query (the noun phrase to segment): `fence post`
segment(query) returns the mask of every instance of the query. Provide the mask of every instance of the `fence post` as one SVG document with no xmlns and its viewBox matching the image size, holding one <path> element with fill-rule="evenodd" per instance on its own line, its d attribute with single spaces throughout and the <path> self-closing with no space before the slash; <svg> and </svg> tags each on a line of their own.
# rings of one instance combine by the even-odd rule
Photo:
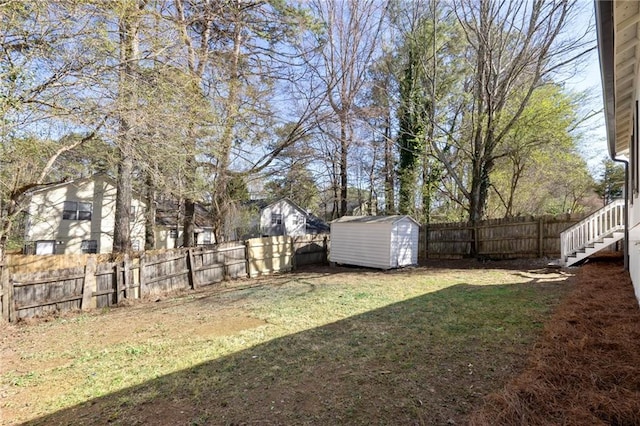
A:
<svg viewBox="0 0 640 426">
<path fill-rule="evenodd" d="M 424 259 L 425 261 L 428 259 L 428 255 L 429 249 L 428 251 L 429 239 L 429 227 L 428 225 L 424 225 Z"/>
<path fill-rule="evenodd" d="M 224 274 L 223 280 L 227 281 L 232 279 L 229 266 L 230 259 L 230 255 L 231 251 L 226 251 L 226 250 L 221 252 L 223 261 L 223 276 Z"/>
<path fill-rule="evenodd" d="M 4 278 L 3 278 L 9 290 L 8 305 L 8 317 L 10 322 L 16 321 L 15 302 L 15 290 L 14 283 L 10 275 L 9 267 L 7 270 Z"/>
<path fill-rule="evenodd" d="M 538 258 L 542 258 L 544 255 L 544 217 L 540 217 L 538 221 Z"/>
<path fill-rule="evenodd" d="M 284 258 L 286 261 L 286 256 L 288 252 L 290 256 L 290 261 L 288 267 L 289 268 L 284 270 L 286 271 L 290 271 L 294 270 L 295 266 L 295 255 L 294 250 L 293 237 L 289 236 L 290 237 L 285 238 L 284 247 L 285 258 Z M 287 245 L 287 241 L 288 243 L 288 248 Z"/>
<path fill-rule="evenodd" d="M 188 273 L 191 289 L 196 289 L 198 286 L 195 270 L 195 266 L 193 253 L 193 249 L 189 248 L 187 251 L 187 259 Z"/>
<path fill-rule="evenodd" d="M 97 264 L 95 256 L 89 256 L 85 268 L 81 305 L 81 309 L 86 311 L 97 307 L 97 297 L 94 299 L 94 293 L 97 289 L 97 278 L 96 280 Z"/>
<path fill-rule="evenodd" d="M 473 223 L 473 228 L 472 233 L 473 231 L 473 237 L 472 241 L 473 247 L 472 249 L 476 257 L 480 255 L 479 250 L 480 245 L 478 227 L 476 222 Z"/>
<path fill-rule="evenodd" d="M 122 272 L 122 266 L 120 262 L 117 262 L 116 265 L 116 290 L 115 288 L 116 294 L 116 304 L 119 304 L 121 300 L 122 283 L 123 279 Z"/>
<path fill-rule="evenodd" d="M 297 266 L 295 250 L 295 246 L 294 237 L 290 235 L 289 239 L 291 255 L 291 270 L 296 270 Z M 285 254 L 286 252 L 286 242 L 285 244 Z"/>
<path fill-rule="evenodd" d="M 128 299 L 130 295 L 129 291 L 132 283 L 130 278 L 131 264 L 130 258 L 128 254 L 125 253 L 123 263 L 123 273 L 124 295 L 124 299 Z"/>
<path fill-rule="evenodd" d="M 327 264 L 328 262 L 329 257 L 328 248 L 328 237 L 325 235 L 323 238 L 323 264 Z"/>
<path fill-rule="evenodd" d="M 147 293 L 145 273 L 145 272 L 146 255 L 144 251 L 140 256 L 139 261 L 139 283 L 140 287 L 139 294 L 140 299 L 142 299 Z"/>
<path fill-rule="evenodd" d="M 250 250 L 249 248 L 250 244 L 249 240 L 245 240 L 245 254 L 246 264 L 247 276 L 252 279 L 251 269 L 250 254 Z"/>
<path fill-rule="evenodd" d="M 13 319 L 13 286 L 9 279 L 9 269 L 5 264 L 0 267 L 0 281 L 2 288 L 2 313 L 3 317 L 7 322 L 11 322 Z"/>
</svg>

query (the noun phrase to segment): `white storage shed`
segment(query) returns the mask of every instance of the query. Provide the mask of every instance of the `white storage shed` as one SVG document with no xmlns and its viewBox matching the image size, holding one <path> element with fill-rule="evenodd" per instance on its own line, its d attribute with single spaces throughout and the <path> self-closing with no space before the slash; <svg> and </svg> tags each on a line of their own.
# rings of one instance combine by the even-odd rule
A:
<svg viewBox="0 0 640 426">
<path fill-rule="evenodd" d="M 395 215 L 391 216 L 345 216 L 331 222 L 330 262 L 384 269 L 388 269 L 418 264 L 419 224 L 409 216 L 403 215 Z"/>
</svg>

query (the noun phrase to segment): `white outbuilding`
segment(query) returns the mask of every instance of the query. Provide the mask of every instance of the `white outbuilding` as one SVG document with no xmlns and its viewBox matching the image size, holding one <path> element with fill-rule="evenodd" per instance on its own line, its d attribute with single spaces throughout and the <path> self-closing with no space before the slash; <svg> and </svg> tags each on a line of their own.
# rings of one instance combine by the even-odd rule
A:
<svg viewBox="0 0 640 426">
<path fill-rule="evenodd" d="M 419 224 L 409 216 L 403 215 L 393 215 L 391 216 L 345 216 L 331 222 L 330 255 L 330 261 L 336 263 L 384 269 L 388 269 L 418 264 Z"/>
</svg>

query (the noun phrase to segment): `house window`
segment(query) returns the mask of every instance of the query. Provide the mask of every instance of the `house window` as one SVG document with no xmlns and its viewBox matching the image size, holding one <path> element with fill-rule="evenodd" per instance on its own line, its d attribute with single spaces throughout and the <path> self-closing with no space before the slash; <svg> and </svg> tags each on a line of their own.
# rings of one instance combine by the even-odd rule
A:
<svg viewBox="0 0 640 426">
<path fill-rule="evenodd" d="M 282 223 L 282 214 L 272 214 L 271 217 L 271 224 L 274 225 L 281 225 Z"/>
<path fill-rule="evenodd" d="M 136 240 L 138 239 L 132 241 L 132 250 L 136 251 L 140 251 L 141 249 L 141 247 L 140 240 Z"/>
<path fill-rule="evenodd" d="M 97 253 L 97 240 L 83 240 L 81 243 L 81 249 L 82 253 L 89 254 L 93 254 Z"/>
<path fill-rule="evenodd" d="M 212 232 L 210 231 L 204 231 L 203 234 L 203 244 L 207 245 L 211 244 L 212 236 Z"/>
<path fill-rule="evenodd" d="M 170 230 L 169 236 L 174 239 L 178 238 L 178 230 L 175 228 L 171 229 Z"/>
<path fill-rule="evenodd" d="M 92 203 L 69 201 L 65 201 L 63 207 L 63 220 L 91 220 L 92 208 Z"/>
<path fill-rule="evenodd" d="M 55 251 L 56 241 L 54 240 L 39 240 L 35 242 L 35 255 L 43 255 L 54 254 L 57 252 Z"/>
<path fill-rule="evenodd" d="M 136 208 L 135 206 L 131 206 L 130 208 L 130 212 L 129 217 L 130 222 L 135 222 L 136 220 Z"/>
</svg>

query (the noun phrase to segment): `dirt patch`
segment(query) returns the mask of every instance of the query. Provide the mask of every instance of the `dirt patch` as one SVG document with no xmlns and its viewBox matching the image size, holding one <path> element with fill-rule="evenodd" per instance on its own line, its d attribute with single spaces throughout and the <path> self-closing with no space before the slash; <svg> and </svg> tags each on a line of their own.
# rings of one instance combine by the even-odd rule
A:
<svg viewBox="0 0 640 426">
<path fill-rule="evenodd" d="M 230 335 L 265 324 L 264 320 L 251 317 L 247 312 L 237 309 L 193 303 L 198 297 L 205 297 L 206 293 L 201 292 L 183 300 L 169 299 L 157 302 L 138 303 L 130 306 L 124 306 L 112 309 L 108 316 L 97 312 L 82 316 L 77 313 L 70 313 L 61 318 L 42 318 L 25 321 L 18 325 L 7 325 L 1 336 L 2 347 L 0 351 L 0 375 L 9 371 L 22 372 L 36 370 L 46 364 L 46 369 L 52 369 L 68 362 L 66 358 L 57 358 L 44 355 L 51 354 L 64 354 L 69 352 L 69 340 L 73 340 L 75 346 L 87 351 L 94 350 L 111 345 L 119 345 L 134 342 L 143 342 L 149 339 L 160 338 L 168 340 L 188 337 L 205 339 L 210 337 Z M 47 325 L 56 321 L 56 335 L 69 338 L 47 338 Z M 188 315 L 186 315 L 181 304 L 190 301 Z M 31 327 L 37 325 L 41 328 L 41 333 L 34 333 Z M 42 355 L 25 357 L 27 351 L 32 354 Z M 19 353 L 17 347 L 22 349 Z"/>
<path fill-rule="evenodd" d="M 501 391 L 488 396 L 484 408 L 472 416 L 471 425 L 511 424 L 528 425 L 640 425 L 640 311 L 629 276 L 619 258 L 603 257 L 594 259 L 578 269 L 575 279 L 576 287 L 545 327 L 543 336 L 531 354 L 526 371 L 514 379 Z"/>
</svg>

